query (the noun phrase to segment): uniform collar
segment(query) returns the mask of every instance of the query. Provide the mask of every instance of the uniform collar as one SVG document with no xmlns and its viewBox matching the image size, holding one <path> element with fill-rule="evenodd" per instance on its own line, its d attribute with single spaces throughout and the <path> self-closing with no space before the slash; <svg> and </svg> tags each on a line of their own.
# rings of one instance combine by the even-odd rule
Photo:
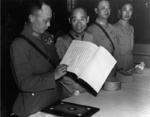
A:
<svg viewBox="0 0 150 117">
<path fill-rule="evenodd" d="M 109 27 L 108 26 L 108 22 L 106 25 L 101 21 L 100 21 L 97 17 L 96 22 L 105 28 Z"/>
<path fill-rule="evenodd" d="M 75 39 L 78 39 L 83 40 L 85 32 L 85 30 L 82 34 L 78 34 L 72 30 L 70 32 Z"/>
<path fill-rule="evenodd" d="M 33 36 L 33 37 L 38 39 L 41 40 L 41 35 L 33 31 L 29 24 L 27 23 L 25 23 L 24 29 L 23 33 L 24 31 L 25 35 L 28 35 L 29 37 Z"/>
<path fill-rule="evenodd" d="M 125 21 L 120 19 L 119 22 L 121 24 L 126 27 L 130 26 L 129 25 L 129 23 Z"/>
</svg>

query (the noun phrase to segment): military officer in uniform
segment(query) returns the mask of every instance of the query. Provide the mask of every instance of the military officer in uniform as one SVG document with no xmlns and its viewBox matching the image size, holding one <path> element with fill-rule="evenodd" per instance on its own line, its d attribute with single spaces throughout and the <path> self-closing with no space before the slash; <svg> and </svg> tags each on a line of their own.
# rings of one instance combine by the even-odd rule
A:
<svg viewBox="0 0 150 117">
<path fill-rule="evenodd" d="M 95 9 L 96 15 L 97 13 L 97 18 L 95 22 L 96 23 L 91 24 L 87 29 L 87 31 L 93 34 L 94 38 L 94 43 L 98 46 L 102 46 L 106 48 L 109 52 L 113 54 L 113 52 L 115 48 L 115 44 L 116 32 L 115 33 L 114 28 L 109 22 L 108 24 L 108 20 L 107 20 L 110 15 L 111 11 L 110 6 L 110 2 L 109 4 L 108 0 L 100 0 L 98 3 L 97 7 Z M 104 30 L 107 34 L 107 36 L 104 32 Z M 101 27 L 103 28 L 100 28 Z"/>
<path fill-rule="evenodd" d="M 133 12 L 133 7 L 131 3 L 129 2 L 127 2 L 123 4 L 122 5 L 119 11 L 120 18 L 118 22 L 114 24 L 115 27 L 117 31 L 117 36 L 118 50 L 116 54 L 115 55 L 118 62 L 117 63 L 117 69 L 123 71 L 127 71 L 131 69 L 132 67 L 133 69 L 133 54 L 132 50 L 133 52 L 134 38 L 134 28 L 129 22 L 132 16 Z"/>
<path fill-rule="evenodd" d="M 89 21 L 89 17 L 86 12 L 83 8 L 78 7 L 78 8 L 73 9 L 69 18 L 69 23 L 70 23 L 72 28 L 68 33 L 61 36 L 57 38 L 56 45 L 55 43 L 56 50 L 59 56 L 59 59 L 62 59 L 70 45 L 72 41 L 72 40 L 76 40 L 85 41 L 93 42 L 93 35 L 89 33 L 88 34 L 85 30 Z M 62 84 L 64 88 L 63 90 L 64 98 L 74 95 L 76 95 L 85 92 L 85 89 L 78 83 L 69 77 L 65 75 L 61 81 L 61 85 Z"/>
<path fill-rule="evenodd" d="M 14 103 L 12 111 L 13 111 L 13 116 L 15 115 L 21 117 L 26 117 L 41 110 L 46 107 L 56 103 L 61 99 L 60 85 L 59 84 L 56 80 L 60 78 L 64 75 L 66 74 L 67 65 L 57 65 L 58 63 L 58 55 L 57 55 L 51 34 L 45 31 L 50 25 L 50 21 L 52 16 L 52 10 L 48 3 L 46 1 L 42 0 L 31 0 L 29 4 L 28 21 L 25 23 L 24 28 L 20 35 L 23 35 L 18 37 L 12 42 L 10 50 L 11 59 L 12 67 L 13 69 L 16 82 L 20 91 Z M 34 46 L 29 43 L 30 42 L 31 42 L 39 48 L 51 61 L 48 61 L 40 52 L 36 50 Z"/>
<path fill-rule="evenodd" d="M 96 15 L 97 13 L 97 18 L 95 22 L 96 23 L 91 24 L 87 29 L 87 31 L 93 34 L 94 38 L 94 43 L 98 46 L 102 46 L 104 47 L 113 55 L 116 48 L 117 48 L 116 39 L 116 32 L 114 27 L 109 23 L 108 24 L 108 19 L 110 15 L 111 11 L 110 6 L 110 4 L 108 0 L 100 0 L 98 3 L 96 8 L 95 9 Z M 115 74 L 115 69 L 113 69 L 108 78 L 109 79 L 113 79 Z"/>
</svg>

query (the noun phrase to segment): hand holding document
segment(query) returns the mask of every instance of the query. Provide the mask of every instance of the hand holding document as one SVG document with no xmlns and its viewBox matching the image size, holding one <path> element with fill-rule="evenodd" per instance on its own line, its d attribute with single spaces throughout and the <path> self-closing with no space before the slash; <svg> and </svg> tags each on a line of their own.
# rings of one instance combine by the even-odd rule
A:
<svg viewBox="0 0 150 117">
<path fill-rule="evenodd" d="M 64 64 L 68 65 L 67 71 L 71 72 L 77 75 L 78 77 L 79 78 L 83 80 L 87 83 L 98 93 L 108 76 L 111 71 L 116 63 L 116 61 L 110 53 L 103 47 L 102 46 L 98 47 L 98 46 L 90 42 L 83 41 L 73 40 L 67 51 L 60 64 Z"/>
</svg>

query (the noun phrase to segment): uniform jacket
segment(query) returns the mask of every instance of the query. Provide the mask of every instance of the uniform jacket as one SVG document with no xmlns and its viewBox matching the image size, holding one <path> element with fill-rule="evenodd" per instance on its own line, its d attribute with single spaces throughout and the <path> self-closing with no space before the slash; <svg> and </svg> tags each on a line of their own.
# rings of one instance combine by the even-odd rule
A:
<svg viewBox="0 0 150 117">
<path fill-rule="evenodd" d="M 108 23 L 107 26 L 108 27 L 104 27 L 103 25 L 103 27 L 109 36 L 111 40 L 111 41 L 110 41 L 103 31 L 102 31 L 100 27 L 99 27 L 94 23 L 90 25 L 87 29 L 87 31 L 93 34 L 94 38 L 94 43 L 98 46 L 102 46 L 106 48 L 104 49 L 107 49 L 114 57 L 114 52 L 115 54 L 118 47 L 116 40 L 117 36 L 116 31 L 114 27 L 113 25 L 112 27 L 112 25 Z M 107 79 L 108 80 L 115 80 L 113 79 L 115 74 L 116 69 L 115 66 L 109 75 Z M 96 19 L 96 23 L 100 24 L 100 20 L 98 19 Z M 114 49 L 113 47 L 114 44 Z M 112 43 L 110 42 L 112 41 Z M 111 44 L 113 43 L 113 45 Z"/>
<path fill-rule="evenodd" d="M 56 44 L 55 45 L 57 53 L 59 57 L 59 59 L 62 59 L 70 45 L 73 39 L 67 34 L 66 34 L 62 36 L 57 38 Z M 83 35 L 78 35 L 73 31 L 71 30 L 70 32 L 72 36 L 73 36 L 75 40 L 79 40 L 84 41 L 94 42 L 93 37 L 93 35 L 89 33 L 85 32 L 84 33 Z"/>
<path fill-rule="evenodd" d="M 57 38 L 56 45 L 55 43 L 56 50 L 59 56 L 59 59 L 62 59 L 70 45 L 73 39 L 67 34 L 66 34 L 62 36 Z M 82 91 L 80 90 L 84 90 L 83 89 L 80 85 L 70 78 L 68 76 L 64 76 L 64 77 L 61 81 L 61 82 L 66 89 L 71 93 L 72 93 L 77 90 Z M 85 32 L 84 31 L 83 35 L 78 35 L 73 31 L 71 30 L 70 32 L 71 34 L 74 38 L 76 40 L 86 41 L 93 42 L 93 35 L 89 33 Z"/>
<path fill-rule="evenodd" d="M 93 34 L 94 39 L 94 43 L 98 46 L 102 46 L 105 47 L 111 54 L 114 50 L 113 47 L 110 41 L 101 29 L 95 24 L 91 24 L 87 29 L 87 31 Z M 115 47 L 116 45 L 115 41 L 116 35 L 116 33 L 113 26 L 112 25 L 108 23 L 108 26 L 107 27 L 103 27 L 106 31 L 110 37 L 114 45 Z M 96 19 L 96 21 L 99 25 L 100 20 L 99 22 L 99 19 Z"/>
<path fill-rule="evenodd" d="M 15 79 L 17 84 L 20 91 L 20 92 L 17 97 L 13 106 L 13 112 L 17 115 L 21 117 L 25 117 L 30 115 L 42 109 L 59 101 L 60 100 L 60 96 L 58 84 L 55 82 L 54 73 L 54 69 L 52 65 L 36 50 L 25 40 L 20 38 L 16 38 L 11 45 L 10 51 L 11 59 L 15 76 Z M 37 37 L 30 27 L 26 24 L 21 34 L 26 36 L 27 37 L 35 44 L 46 54 L 52 59 L 58 60 L 57 59 L 58 57 L 50 34 L 47 32 L 39 37 Z"/>
<path fill-rule="evenodd" d="M 114 23 L 114 27 L 115 27 L 117 31 L 116 30 L 117 34 L 117 40 L 118 50 L 115 56 L 115 57 L 117 60 L 117 69 L 122 69 L 126 71 L 127 70 L 131 69 L 133 66 L 133 54 L 132 54 L 134 42 L 134 28 L 129 24 L 128 23 L 125 27 L 121 22 L 121 20 L 115 24 Z"/>
</svg>

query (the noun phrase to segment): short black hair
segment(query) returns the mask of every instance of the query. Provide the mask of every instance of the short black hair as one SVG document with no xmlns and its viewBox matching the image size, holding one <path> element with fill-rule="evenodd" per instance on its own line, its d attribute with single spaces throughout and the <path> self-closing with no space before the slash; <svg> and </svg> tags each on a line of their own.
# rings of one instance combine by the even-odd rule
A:
<svg viewBox="0 0 150 117">
<path fill-rule="evenodd" d="M 85 14 L 86 18 L 88 15 L 85 9 L 85 8 L 78 6 L 80 7 L 76 7 L 71 11 L 70 16 L 71 19 L 73 15 L 76 10 L 81 9 L 82 9 Z"/>
<path fill-rule="evenodd" d="M 40 10 L 43 4 L 49 5 L 47 1 L 45 0 L 29 0 L 27 6 L 27 16 L 29 16 L 29 15 L 34 13 L 34 11 L 39 10 Z"/>
<path fill-rule="evenodd" d="M 24 19 L 24 21 L 28 21 L 29 19 L 28 20 L 29 15 L 30 15 L 34 13 L 34 11 L 41 10 L 43 4 L 49 5 L 51 7 L 48 1 L 46 0 L 25 0 L 22 5 L 22 8 L 21 9 L 23 13 L 23 15 L 22 15 Z"/>
<path fill-rule="evenodd" d="M 105 1 L 107 1 L 110 5 L 110 1 L 108 0 L 98 0 L 96 3 L 95 8 L 98 8 L 100 2 Z"/>
<path fill-rule="evenodd" d="M 123 9 L 121 8 L 126 4 L 130 4 L 133 8 L 133 3 L 132 2 L 128 0 L 126 0 L 122 1 L 119 5 L 119 10 Z"/>
</svg>

